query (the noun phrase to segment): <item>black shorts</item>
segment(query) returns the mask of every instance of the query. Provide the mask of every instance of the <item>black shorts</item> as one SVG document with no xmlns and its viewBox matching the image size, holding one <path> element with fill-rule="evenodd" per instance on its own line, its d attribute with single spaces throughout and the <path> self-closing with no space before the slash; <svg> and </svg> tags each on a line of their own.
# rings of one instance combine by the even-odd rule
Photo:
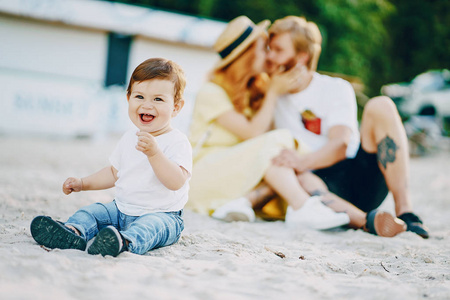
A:
<svg viewBox="0 0 450 300">
<path fill-rule="evenodd" d="M 378 165 L 377 158 L 377 153 L 373 154 L 365 152 L 360 145 L 360 147 L 355 158 L 344 160 L 330 167 L 316 170 L 313 172 L 317 175 L 326 183 L 330 191 L 353 204 L 362 210 L 367 212 L 376 208 L 383 202 L 389 192 L 383 175 Z"/>
</svg>

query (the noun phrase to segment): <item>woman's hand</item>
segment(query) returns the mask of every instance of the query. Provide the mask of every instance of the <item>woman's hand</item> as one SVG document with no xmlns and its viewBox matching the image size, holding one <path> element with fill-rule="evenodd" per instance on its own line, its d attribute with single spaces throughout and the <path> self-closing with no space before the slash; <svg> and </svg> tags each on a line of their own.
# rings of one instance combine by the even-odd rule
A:
<svg viewBox="0 0 450 300">
<path fill-rule="evenodd" d="M 138 138 L 138 142 L 136 146 L 137 150 L 142 152 L 150 158 L 157 154 L 159 150 L 158 145 L 155 138 L 149 133 L 145 132 L 138 132 L 137 134 Z"/>
<path fill-rule="evenodd" d="M 280 153 L 279 155 L 272 159 L 272 163 L 277 166 L 280 166 L 294 169 L 297 173 L 300 173 L 304 171 L 302 167 L 301 159 L 295 150 L 287 149 L 283 149 Z"/>
<path fill-rule="evenodd" d="M 73 192 L 79 192 L 81 191 L 83 186 L 81 178 L 75 178 L 71 177 L 67 179 L 66 180 L 63 184 L 63 190 L 64 194 L 68 195 Z"/>
</svg>

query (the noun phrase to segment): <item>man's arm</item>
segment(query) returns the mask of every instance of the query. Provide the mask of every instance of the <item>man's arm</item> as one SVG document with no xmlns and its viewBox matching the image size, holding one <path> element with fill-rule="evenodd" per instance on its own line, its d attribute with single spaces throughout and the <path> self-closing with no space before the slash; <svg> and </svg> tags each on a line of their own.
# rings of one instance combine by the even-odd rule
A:
<svg viewBox="0 0 450 300">
<path fill-rule="evenodd" d="M 273 163 L 277 165 L 290 167 L 295 169 L 299 173 L 306 171 L 319 169 L 331 166 L 346 158 L 346 152 L 351 136 L 351 130 L 349 127 L 342 125 L 338 125 L 331 128 L 328 135 L 328 141 L 322 148 L 317 151 L 300 156 L 298 154 L 295 150 L 283 150 L 280 155 L 273 159 Z"/>
</svg>

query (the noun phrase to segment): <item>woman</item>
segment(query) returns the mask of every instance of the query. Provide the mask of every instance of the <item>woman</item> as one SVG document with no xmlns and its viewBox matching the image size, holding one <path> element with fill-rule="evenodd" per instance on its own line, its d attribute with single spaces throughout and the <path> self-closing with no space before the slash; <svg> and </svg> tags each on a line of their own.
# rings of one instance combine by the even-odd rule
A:
<svg viewBox="0 0 450 300">
<path fill-rule="evenodd" d="M 194 161 L 193 176 L 190 182 L 190 199 L 187 206 L 198 212 L 209 214 L 218 219 L 227 220 L 243 220 L 252 221 L 256 218 L 253 210 L 257 197 L 250 197 L 253 190 L 262 181 L 269 185 L 275 192 L 287 202 L 293 217 L 287 218 L 295 223 L 306 223 L 311 227 L 323 229 L 339 226 L 350 222 L 346 213 L 337 213 L 323 204 L 317 196 L 311 197 L 300 185 L 294 171 L 290 168 L 272 165 L 271 160 L 284 148 L 294 149 L 294 140 L 288 131 L 284 130 L 269 131 L 273 118 L 274 109 L 278 96 L 298 86 L 300 72 L 298 68 L 272 76 L 271 80 L 262 74 L 265 62 L 268 20 L 256 25 L 245 16 L 240 16 L 229 23 L 214 45 L 221 58 L 214 68 L 209 81 L 202 87 L 197 96 L 191 127 L 190 139 L 194 149 Z"/>
</svg>

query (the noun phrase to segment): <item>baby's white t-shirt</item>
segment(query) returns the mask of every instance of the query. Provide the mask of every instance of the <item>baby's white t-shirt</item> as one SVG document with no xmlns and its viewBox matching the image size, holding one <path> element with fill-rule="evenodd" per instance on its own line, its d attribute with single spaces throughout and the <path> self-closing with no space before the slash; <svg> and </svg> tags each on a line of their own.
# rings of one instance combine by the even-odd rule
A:
<svg viewBox="0 0 450 300">
<path fill-rule="evenodd" d="M 136 134 L 139 130 L 133 129 L 126 132 L 122 137 L 109 159 L 112 166 L 118 170 L 118 179 L 115 184 L 116 189 L 115 200 L 119 210 L 126 215 L 136 216 L 140 216 L 147 213 L 177 211 L 183 209 L 188 200 L 189 180 L 179 189 L 174 191 L 167 188 L 162 184 L 156 176 L 146 155 L 136 149 L 138 138 Z M 165 156 L 170 160 L 187 170 L 191 175 L 192 169 L 192 150 L 190 142 L 182 132 L 173 128 L 170 132 L 155 137 L 159 147 Z"/>
<path fill-rule="evenodd" d="M 343 125 L 349 127 L 352 131 L 351 139 L 346 152 L 347 158 L 353 158 L 358 150 L 360 141 L 357 118 L 357 110 L 356 99 L 354 91 L 349 82 L 342 79 L 314 73 L 312 81 L 306 89 L 298 93 L 283 95 L 277 102 L 275 113 L 275 128 L 288 128 L 296 139 L 308 145 L 311 150 L 316 151 L 323 147 L 328 142 L 328 137 L 329 129 L 337 125 Z M 302 121 L 301 113 L 308 109 L 315 114 L 320 119 L 320 134 L 314 133 L 306 129 Z"/>
</svg>

